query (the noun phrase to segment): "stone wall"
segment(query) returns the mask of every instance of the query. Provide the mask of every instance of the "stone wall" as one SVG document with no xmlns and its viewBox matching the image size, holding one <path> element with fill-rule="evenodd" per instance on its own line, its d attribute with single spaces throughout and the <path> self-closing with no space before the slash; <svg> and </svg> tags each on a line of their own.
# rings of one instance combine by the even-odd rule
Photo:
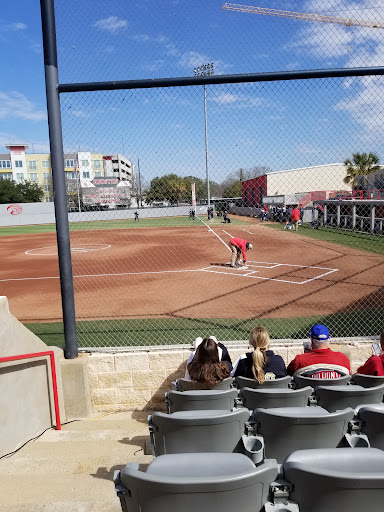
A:
<svg viewBox="0 0 384 512">
<path fill-rule="evenodd" d="M 108 412 L 122 410 L 164 410 L 164 393 L 171 388 L 171 382 L 184 376 L 186 363 L 192 349 L 174 346 L 165 348 L 157 347 L 113 353 L 92 353 L 88 355 L 88 365 L 93 412 Z M 371 340 L 350 339 L 346 340 L 339 339 L 334 341 L 332 348 L 343 352 L 350 358 L 353 373 L 371 354 Z M 274 341 L 271 346 L 275 353 L 281 355 L 287 364 L 298 354 L 302 352 L 302 341 Z M 247 342 L 234 343 L 224 342 L 228 349 L 233 361 L 248 348 Z"/>
</svg>

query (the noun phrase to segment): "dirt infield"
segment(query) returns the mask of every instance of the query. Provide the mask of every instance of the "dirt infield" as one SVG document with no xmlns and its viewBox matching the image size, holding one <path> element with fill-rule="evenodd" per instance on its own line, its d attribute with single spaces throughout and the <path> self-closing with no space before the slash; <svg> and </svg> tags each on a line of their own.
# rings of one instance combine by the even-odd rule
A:
<svg viewBox="0 0 384 512">
<path fill-rule="evenodd" d="M 272 230 L 255 220 L 243 226 L 217 224 L 211 227 L 201 223 L 187 228 L 179 227 L 85 231 L 71 232 L 71 238 L 77 319 L 140 318 L 289 318 L 382 307 L 382 289 L 384 278 L 384 257 L 329 243 L 316 241 L 297 233 Z M 61 305 L 55 233 L 1 237 L 0 256 L 0 294 L 9 297 L 11 312 L 23 322 L 61 321 Z M 249 261 L 246 269 L 232 269 L 225 266 L 231 252 L 226 244 L 231 236 L 246 238 L 255 248 L 247 253 Z"/>
</svg>

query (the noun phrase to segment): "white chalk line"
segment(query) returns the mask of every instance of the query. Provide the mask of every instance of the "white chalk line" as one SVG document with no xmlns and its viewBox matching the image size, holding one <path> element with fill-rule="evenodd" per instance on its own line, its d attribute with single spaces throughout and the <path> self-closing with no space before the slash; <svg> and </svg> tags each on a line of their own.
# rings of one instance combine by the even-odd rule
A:
<svg viewBox="0 0 384 512">
<path fill-rule="evenodd" d="M 222 270 L 224 271 L 217 270 L 213 267 L 207 267 L 201 270 L 207 272 L 216 273 L 228 275 L 236 275 L 242 277 L 248 277 L 257 279 L 261 279 L 271 281 L 283 282 L 293 284 L 302 285 L 321 278 L 334 272 L 338 271 L 340 269 L 331 269 L 322 267 L 312 266 L 308 266 L 292 264 L 272 263 L 273 266 L 269 266 L 271 267 L 256 265 L 252 265 L 252 263 L 258 263 L 260 262 L 247 261 L 247 271 L 243 273 L 240 273 L 241 269 L 237 269 L 234 271 L 230 271 Z M 286 280 L 274 278 L 271 278 L 260 276 L 253 275 L 259 271 L 253 271 L 249 268 L 256 268 L 273 269 L 280 266 L 284 266 L 304 268 L 308 268 L 322 270 L 326 270 L 328 271 L 319 275 L 301 282 L 290 280 Z M 260 263 L 267 264 L 267 262 L 262 262 Z"/>
<path fill-rule="evenodd" d="M 207 224 L 201 219 L 199 219 L 208 229 L 208 231 L 212 232 L 226 247 L 229 251 L 231 251 L 229 247 L 226 242 L 224 242 L 220 236 Z M 230 234 L 229 236 L 231 236 Z"/>
<path fill-rule="evenodd" d="M 329 271 L 302 282 L 257 276 L 253 275 L 259 272 L 255 270 L 249 270 L 252 265 L 248 265 L 246 269 L 239 269 L 231 271 L 221 270 L 211 270 L 216 267 L 208 267 L 200 269 L 171 270 L 161 271 L 139 272 L 112 273 L 98 274 L 73 275 L 73 278 L 108 277 L 152 275 L 179 273 L 194 272 L 208 272 L 227 275 L 233 275 L 243 277 L 247 277 L 259 279 L 275 281 L 301 285 L 315 280 L 337 271 L 339 269 L 328 269 L 320 267 L 302 266 L 302 268 L 313 268 L 327 270 Z M 59 279 L 59 276 L 46 276 L 42 277 L 36 277 L 14 278 L 0 279 L 1 282 L 40 280 Z M 286 266 L 300 267 L 300 265 L 293 265 L 287 264 Z M 279 264 L 282 266 L 285 264 Z"/>
<path fill-rule="evenodd" d="M 241 229 L 244 231 L 250 234 L 254 235 L 256 233 L 253 233 L 245 229 Z"/>
<path fill-rule="evenodd" d="M 82 253 L 98 251 L 108 249 L 112 246 L 109 244 L 99 244 L 93 243 L 91 244 L 84 244 L 78 247 L 71 247 L 71 252 L 74 253 L 82 252 Z M 48 246 L 32 249 L 25 251 L 25 255 L 40 256 L 52 256 L 57 255 L 57 246 L 55 245 L 53 246 Z M 53 249 L 53 252 L 43 253 L 37 253 L 37 251 L 45 250 L 46 249 Z M 98 245 L 100 247 L 94 247 Z"/>
<path fill-rule="evenodd" d="M 187 269 L 183 270 L 177 270 L 173 271 L 169 270 L 161 271 L 137 272 L 113 273 L 97 274 L 75 275 L 74 274 L 73 278 L 100 277 L 126 276 L 133 275 L 163 274 L 170 273 L 196 272 L 198 272 L 203 269 Z M 15 281 L 41 280 L 50 279 L 59 279 L 61 276 L 47 276 L 43 277 L 36 277 L 16 278 L 0 279 L 0 282 Z"/>
</svg>

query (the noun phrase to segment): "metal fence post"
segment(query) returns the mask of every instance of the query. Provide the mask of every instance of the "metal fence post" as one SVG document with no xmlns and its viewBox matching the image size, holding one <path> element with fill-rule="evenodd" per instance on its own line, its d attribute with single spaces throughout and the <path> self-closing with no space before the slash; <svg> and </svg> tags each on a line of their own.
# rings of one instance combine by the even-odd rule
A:
<svg viewBox="0 0 384 512">
<path fill-rule="evenodd" d="M 56 226 L 62 303 L 65 345 L 65 357 L 69 360 L 78 356 L 73 280 L 69 228 L 67 206 L 66 189 L 60 106 L 58 87 L 58 73 L 56 40 L 54 0 L 40 0 L 41 9 L 46 89 L 48 118 L 51 159 Z"/>
</svg>

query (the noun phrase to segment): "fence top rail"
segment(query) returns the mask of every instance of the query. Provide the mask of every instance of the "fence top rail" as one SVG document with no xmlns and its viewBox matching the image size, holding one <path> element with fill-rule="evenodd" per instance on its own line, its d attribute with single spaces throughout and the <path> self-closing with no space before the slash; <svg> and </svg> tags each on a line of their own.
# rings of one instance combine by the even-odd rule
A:
<svg viewBox="0 0 384 512">
<path fill-rule="evenodd" d="M 191 86 L 229 83 L 260 82 L 286 80 L 311 79 L 322 78 L 384 75 L 384 67 L 361 67 L 359 68 L 343 68 L 272 72 L 240 74 L 217 75 L 186 77 L 147 79 L 92 82 L 58 84 L 57 88 L 59 93 L 79 92 L 109 90 L 159 88 L 181 86 Z"/>
</svg>

